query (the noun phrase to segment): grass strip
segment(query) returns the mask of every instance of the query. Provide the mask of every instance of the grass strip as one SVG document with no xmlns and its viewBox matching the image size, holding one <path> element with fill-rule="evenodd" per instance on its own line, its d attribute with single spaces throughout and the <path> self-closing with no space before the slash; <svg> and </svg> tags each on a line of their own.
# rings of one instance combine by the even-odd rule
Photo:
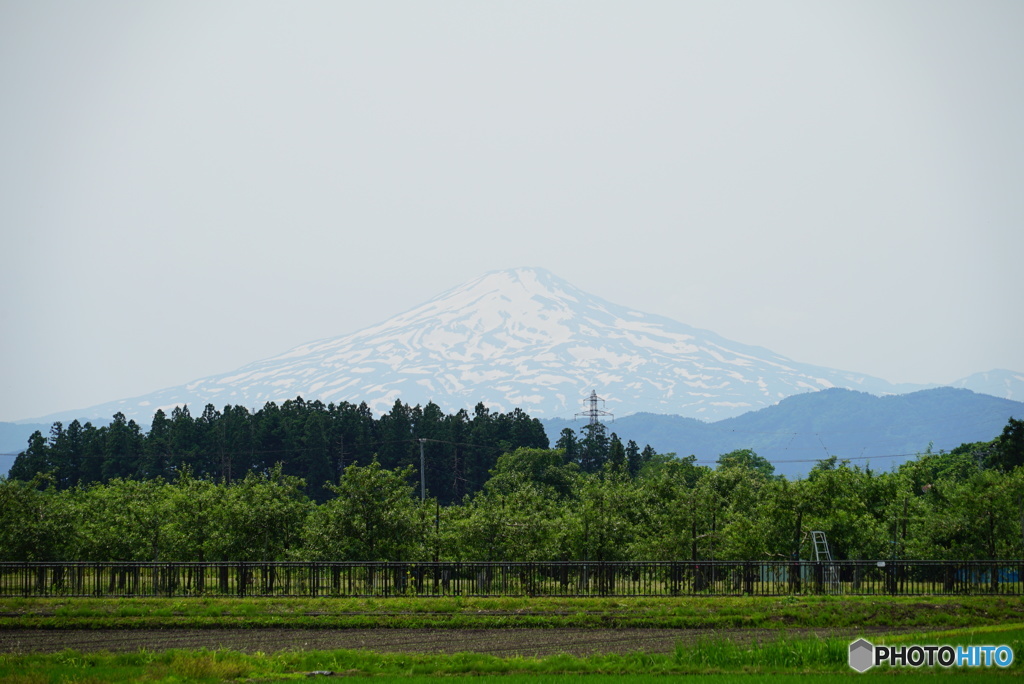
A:
<svg viewBox="0 0 1024 684">
<path fill-rule="evenodd" d="M 630 677 L 633 682 L 666 675 L 723 676 L 710 678 L 709 682 L 731 682 L 731 675 L 743 675 L 747 682 L 750 675 L 773 675 L 772 682 L 789 680 L 778 675 L 855 676 L 846 664 L 848 642 L 835 639 L 782 639 L 755 644 L 737 644 L 721 639 L 708 639 L 689 646 L 679 645 L 669 654 L 636 653 L 577 657 L 557 655 L 540 658 L 503 658 L 479 654 L 394 654 L 349 650 L 303 652 L 287 651 L 271 654 L 245 654 L 234 651 L 191 651 L 139 652 L 128 654 L 86 653 L 70 650 L 48 655 L 0 655 L 0 681 L 22 684 L 49 682 L 110 682 L 133 681 L 159 682 L 248 680 L 261 682 L 307 680 L 315 672 L 330 672 L 351 677 L 368 676 L 379 682 L 394 679 L 427 681 L 434 677 L 502 675 L 504 682 L 520 681 L 518 675 L 530 675 L 530 681 L 573 681 L 572 677 L 587 676 L 586 682 L 602 681 L 603 676 Z M 1001 629 L 967 630 L 946 633 L 942 638 L 958 644 L 973 634 L 988 642 L 1019 643 L 1024 624 Z M 986 675 L 1019 676 L 1022 668 L 1019 662 L 1004 670 L 993 668 L 983 670 Z M 915 634 L 902 639 L 919 643 L 946 643 L 933 634 Z M 914 670 L 902 668 L 899 674 L 917 676 L 946 672 L 939 667 Z"/>
<path fill-rule="evenodd" d="M 248 655 L 231 651 L 169 651 L 162 653 L 115 654 L 68 651 L 50 655 L 0 656 L 0 679 L 6 682 L 79 681 L 87 679 L 93 682 L 145 680 L 150 681 L 220 681 L 238 679 L 273 681 L 306 678 L 311 672 L 330 672 L 347 675 L 407 677 L 412 676 L 494 675 L 525 674 L 535 675 L 592 674 L 619 675 L 663 675 L 737 671 L 744 672 L 837 672 L 841 663 L 833 662 L 842 649 L 840 643 L 821 646 L 780 643 L 772 657 L 775 664 L 764 665 L 752 653 L 728 648 L 720 643 L 709 643 L 700 647 L 669 654 L 596 655 L 584 658 L 561 655 L 533 659 L 520 657 L 504 658 L 479 654 L 424 655 L 408 654 L 381 654 L 362 651 L 339 651 Z"/>
<path fill-rule="evenodd" d="M 1024 600 L 1016 596 L 908 597 L 819 597 L 702 597 L 558 599 L 546 598 L 479 598 L 301 599 L 279 598 L 253 599 L 164 599 L 142 598 L 108 599 L 0 599 L 0 629 L 235 628 L 447 628 L 458 629 L 518 627 L 547 628 L 758 628 L 762 629 L 872 627 L 961 627 L 1024 622 Z"/>
</svg>

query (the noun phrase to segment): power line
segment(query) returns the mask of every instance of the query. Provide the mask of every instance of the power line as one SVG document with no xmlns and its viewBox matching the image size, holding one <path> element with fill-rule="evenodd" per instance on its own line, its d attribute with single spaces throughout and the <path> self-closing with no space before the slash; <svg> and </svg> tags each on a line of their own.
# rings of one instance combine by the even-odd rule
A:
<svg viewBox="0 0 1024 684">
<path fill-rule="evenodd" d="M 397 440 L 380 440 L 349 445 L 353 451 L 371 447 L 379 447 L 388 445 L 417 443 L 422 439 L 422 441 L 496 451 L 505 451 L 499 446 L 461 442 L 455 442 L 430 438 L 406 438 Z M 283 449 L 268 449 L 256 450 L 244 449 L 221 452 L 229 456 L 246 455 L 294 454 L 325 450 L 331 451 L 330 447 L 305 446 Z M 89 454 L 75 454 L 75 458 L 107 458 L 110 454 L 100 453 L 93 453 Z M 14 452 L 12 453 L 0 453 L 0 456 L 18 456 L 25 452 Z M 154 455 L 169 456 L 177 455 L 172 453 L 163 452 Z M 353 453 L 347 447 L 345 453 Z M 141 450 L 138 455 L 146 455 Z"/>
<path fill-rule="evenodd" d="M 920 453 L 905 453 L 903 454 L 890 454 L 866 456 L 846 457 L 830 456 L 824 459 L 819 458 L 803 459 L 777 459 L 769 461 L 773 464 L 786 463 L 815 463 L 834 458 L 839 462 L 846 461 L 904 458 L 920 456 Z M 717 464 L 717 461 L 712 461 L 701 459 L 697 459 L 694 463 L 703 464 L 709 464 L 713 463 Z"/>
</svg>

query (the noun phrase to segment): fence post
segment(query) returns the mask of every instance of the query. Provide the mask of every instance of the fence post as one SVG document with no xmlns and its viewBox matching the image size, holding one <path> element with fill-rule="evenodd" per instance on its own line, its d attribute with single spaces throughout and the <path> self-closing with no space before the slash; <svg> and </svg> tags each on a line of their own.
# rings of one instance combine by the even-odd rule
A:
<svg viewBox="0 0 1024 684">
<path fill-rule="evenodd" d="M 795 558 L 789 567 L 789 579 L 790 591 L 795 594 L 801 593 L 801 563 Z"/>
<path fill-rule="evenodd" d="M 836 561 L 831 563 L 791 560 L 773 562 L 743 561 L 660 561 L 651 563 L 608 561 L 417 563 L 393 562 L 249 562 L 245 561 L 112 563 L 108 562 L 11 562 L 0 564 L 0 596 L 49 596 L 58 593 L 80 596 L 141 596 L 162 597 L 206 595 L 208 573 L 212 595 L 246 597 L 252 595 L 284 596 L 353 595 L 506 595 L 649 596 L 689 594 L 696 595 L 773 595 L 787 591 L 825 593 L 884 594 L 888 595 L 997 593 L 1024 594 L 1024 562 L 1017 560 L 988 559 L 975 561 Z"/>
<path fill-rule="evenodd" d="M 895 562 L 891 566 L 887 565 L 884 569 L 885 575 L 887 593 L 894 595 L 897 593 L 897 579 Z"/>
</svg>

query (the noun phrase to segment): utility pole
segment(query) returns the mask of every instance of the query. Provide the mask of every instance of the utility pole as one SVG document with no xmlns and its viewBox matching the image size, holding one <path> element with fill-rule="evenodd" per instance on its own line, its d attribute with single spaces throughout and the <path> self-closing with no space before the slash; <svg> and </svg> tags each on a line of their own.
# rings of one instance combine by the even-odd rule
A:
<svg viewBox="0 0 1024 684">
<path fill-rule="evenodd" d="M 425 469 L 424 446 L 425 441 L 424 437 L 419 439 L 420 447 L 420 469 L 421 491 L 421 501 L 425 501 Z"/>
</svg>

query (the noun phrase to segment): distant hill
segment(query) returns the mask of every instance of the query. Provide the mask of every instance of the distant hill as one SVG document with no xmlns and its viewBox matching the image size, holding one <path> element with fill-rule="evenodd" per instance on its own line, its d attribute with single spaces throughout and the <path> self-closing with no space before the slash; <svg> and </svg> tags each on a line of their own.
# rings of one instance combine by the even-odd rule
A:
<svg viewBox="0 0 1024 684">
<path fill-rule="evenodd" d="M 836 388 L 790 397 L 773 406 L 712 423 L 682 417 L 641 413 L 627 416 L 607 424 L 608 432 L 615 432 L 624 441 L 632 439 L 640 445 L 649 444 L 659 452 L 673 452 L 680 456 L 694 455 L 711 466 L 720 454 L 749 447 L 773 463 L 778 473 L 792 477 L 806 474 L 816 461 L 834 455 L 876 470 L 886 470 L 929 448 L 948 451 L 963 443 L 992 440 L 1000 435 L 1009 418 L 1024 418 L 1024 403 L 949 387 L 881 397 L 861 392 Z M 553 445 L 563 428 L 580 429 L 584 421 L 542 420 Z"/>
<path fill-rule="evenodd" d="M 16 455 L 26 449 L 29 436 L 37 430 L 45 435 L 49 434 L 50 424 L 20 424 L 0 422 L 0 475 L 6 476 L 14 462 Z"/>
</svg>

